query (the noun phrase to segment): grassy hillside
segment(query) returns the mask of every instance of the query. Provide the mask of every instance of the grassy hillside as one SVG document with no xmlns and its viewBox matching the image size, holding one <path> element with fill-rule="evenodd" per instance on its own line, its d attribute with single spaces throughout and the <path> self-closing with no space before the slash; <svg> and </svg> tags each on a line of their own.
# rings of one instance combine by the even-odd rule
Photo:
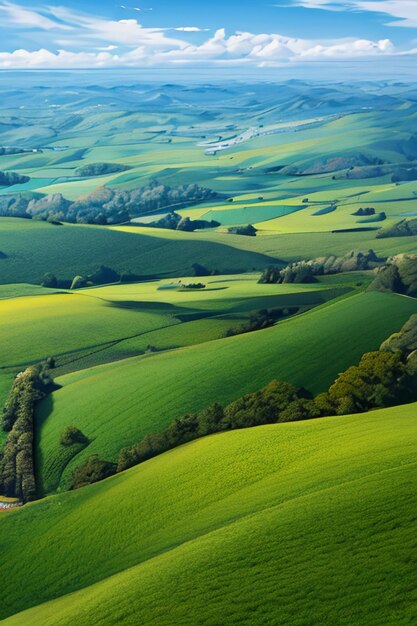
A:
<svg viewBox="0 0 417 626">
<path fill-rule="evenodd" d="M 417 442 L 416 404 L 365 414 L 269 426 L 215 435 L 181 447 L 101 483 L 76 491 L 55 496 L 0 516 L 2 599 L 0 610 L 2 618 L 40 603 L 47 603 L 3 623 L 63 626 L 76 623 L 110 625 L 154 624 L 158 626 L 281 623 L 293 626 L 336 623 L 342 626 L 403 626 L 414 622 L 415 561 L 411 553 L 416 530 L 415 449 Z M 50 599 L 81 590 L 51 603 Z"/>
<path fill-rule="evenodd" d="M 366 251 L 371 248 L 384 257 L 404 252 L 415 252 L 417 248 L 417 236 L 376 239 L 376 231 L 346 231 L 337 233 L 325 232 L 307 232 L 305 225 L 302 221 L 300 232 L 276 232 L 267 230 L 258 232 L 256 237 L 234 235 L 218 231 L 210 231 L 189 233 L 141 227 L 112 227 L 115 231 L 135 233 L 151 237 L 159 237 L 179 241 L 205 241 L 223 243 L 235 248 L 266 255 L 273 259 L 289 261 L 314 258 L 322 256 L 333 255 L 340 256 L 348 253 L 352 250 L 359 251 Z"/>
<path fill-rule="evenodd" d="M 319 304 L 341 293 L 345 287 L 329 285 L 261 285 L 257 283 L 260 274 L 240 276 L 218 276 L 205 278 L 206 288 L 202 290 L 188 289 L 178 290 L 177 283 L 168 280 L 119 285 L 74 291 L 51 290 L 25 284 L 0 286 L 0 339 L 3 349 L 0 359 L 0 398 L 4 398 L 15 374 L 30 363 L 54 356 L 59 374 L 142 353 L 150 345 L 159 350 L 194 344 L 223 337 L 228 329 L 238 327 L 252 311 L 264 308 L 295 306 L 301 310 Z M 196 279 L 184 277 L 178 285 L 193 283 Z"/>
<path fill-rule="evenodd" d="M 45 491 L 68 485 L 74 465 L 93 452 L 110 460 L 115 459 L 120 449 L 140 440 L 146 433 L 158 431 L 173 419 L 193 410 L 199 410 L 216 401 L 226 403 L 250 391 L 258 389 L 275 377 L 304 386 L 315 393 L 327 388 L 339 372 L 357 361 L 364 352 L 378 348 L 384 339 L 402 326 L 412 313 L 417 312 L 417 301 L 399 296 L 374 292 L 355 295 L 280 323 L 269 329 L 163 353 L 148 355 L 81 371 L 56 379 L 62 387 L 40 405 L 38 416 L 38 467 Z M 59 442 L 60 434 L 68 424 L 74 424 L 91 440 L 91 444 L 70 463 Z"/>
<path fill-rule="evenodd" d="M 116 231 L 100 227 L 77 225 L 54 226 L 48 223 L 29 220 L 0 218 L 0 251 L 8 257 L 0 259 L 0 282 L 5 283 L 16 283 L 20 282 L 39 283 L 46 272 L 54 273 L 60 279 L 71 279 L 78 274 L 84 275 L 95 272 L 100 265 L 106 265 L 121 273 L 132 273 L 142 276 L 179 276 L 192 275 L 192 264 L 198 263 L 212 270 L 216 269 L 223 273 L 256 269 L 261 270 L 271 262 L 271 258 L 265 255 L 237 249 L 221 243 L 176 239 L 142 236 L 133 233 Z"/>
</svg>

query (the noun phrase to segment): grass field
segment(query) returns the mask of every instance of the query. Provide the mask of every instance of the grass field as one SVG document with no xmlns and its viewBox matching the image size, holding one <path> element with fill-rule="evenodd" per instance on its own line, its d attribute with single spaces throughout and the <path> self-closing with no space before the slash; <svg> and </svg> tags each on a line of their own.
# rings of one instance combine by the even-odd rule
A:
<svg viewBox="0 0 417 626">
<path fill-rule="evenodd" d="M 158 237 L 179 241 L 202 241 L 223 242 L 229 246 L 265 255 L 272 259 L 290 262 L 296 260 L 313 258 L 330 255 L 344 255 L 353 250 L 358 251 L 366 251 L 371 248 L 381 255 L 386 256 L 394 255 L 403 252 L 417 252 L 417 236 L 377 239 L 375 230 L 359 232 L 346 231 L 337 233 L 325 232 L 308 232 L 304 229 L 300 232 L 280 233 L 269 231 L 260 231 L 256 237 L 240 236 L 217 231 L 213 231 L 189 233 L 148 228 L 135 226 L 131 227 L 111 227 L 117 231 L 134 233 L 151 237 Z"/>
<path fill-rule="evenodd" d="M 257 390 L 275 377 L 304 386 L 313 392 L 322 391 L 332 382 L 338 373 L 357 361 L 364 352 L 378 348 L 384 339 L 402 326 L 412 313 L 417 312 L 417 301 L 399 296 L 374 292 L 354 295 L 277 324 L 273 328 L 176 350 L 129 359 L 69 374 L 56 380 L 62 387 L 40 405 L 38 416 L 38 467 L 44 490 L 48 492 L 68 485 L 73 467 L 92 452 L 110 460 L 115 459 L 120 449 L 138 441 L 147 433 L 160 430 L 173 419 L 193 410 L 199 410 L 214 402 L 227 403 L 247 392 Z M 74 424 L 91 440 L 91 444 L 68 465 L 59 442 L 62 431 L 68 424 Z"/>
<path fill-rule="evenodd" d="M 142 353 L 151 345 L 156 351 L 199 343 L 223 337 L 229 329 L 235 328 L 245 321 L 251 312 L 267 307 L 273 308 L 295 306 L 300 310 L 317 305 L 342 293 L 349 286 L 344 284 L 286 285 L 261 285 L 257 283 L 260 274 L 256 275 L 207 277 L 205 290 L 178 290 L 169 280 L 94 288 L 75 291 L 56 291 L 25 284 L 0 286 L 0 338 L 3 348 L 0 364 L 0 397 L 4 400 L 14 375 L 28 364 L 54 356 L 59 374 Z M 193 282 L 194 278 L 183 277 L 181 284 Z"/>
<path fill-rule="evenodd" d="M 415 616 L 415 560 L 412 552 L 416 530 L 415 449 L 417 442 L 416 404 L 361 415 L 330 418 L 249 429 L 212 436 L 181 447 L 101 483 L 73 492 L 58 495 L 0 516 L 1 555 L 0 560 L 3 584 L 2 618 L 35 605 L 42 605 L 3 623 L 64 626 L 75 623 L 173 625 L 263 624 L 369 626 L 404 626 L 413 623 Z"/>
<path fill-rule="evenodd" d="M 255 269 L 261 270 L 274 260 L 265 255 L 237 249 L 224 243 L 179 238 L 170 240 L 163 236 L 139 236 L 133 232 L 120 232 L 101 227 L 74 225 L 54 226 L 48 223 L 29 220 L 0 218 L 0 251 L 8 257 L 0 259 L 1 276 L 0 281 L 4 283 L 17 283 L 21 282 L 40 283 L 45 273 L 50 272 L 54 274 L 60 279 L 72 280 L 75 275 L 84 275 L 92 273 L 102 265 L 109 266 L 120 273 L 132 273 L 146 277 L 181 276 L 192 275 L 192 265 L 197 262 L 211 270 L 216 269 L 222 273 L 230 273 Z"/>
<path fill-rule="evenodd" d="M 177 210 L 182 217 L 219 221 L 219 227 L 191 232 L 152 228 L 138 222 L 108 226 L 60 224 L 0 216 L 0 407 L 17 373 L 29 365 L 54 356 L 55 389 L 32 409 L 33 390 L 23 377 L 17 420 L 0 466 L 0 489 L 22 497 L 34 478 L 40 500 L 0 514 L 0 622 L 14 626 L 408 626 L 417 624 L 416 495 L 417 403 L 353 416 L 333 417 L 224 432 L 178 447 L 114 477 L 71 491 L 72 471 L 92 454 L 116 462 L 121 449 L 163 429 L 173 420 L 217 402 L 224 405 L 279 378 L 315 393 L 325 390 L 340 373 L 396 332 L 417 310 L 417 298 L 366 290 L 375 273 L 364 271 L 318 277 L 316 284 L 259 285 L 260 271 L 299 260 L 373 250 L 381 257 L 417 251 L 417 236 L 379 239 L 378 230 L 417 214 L 417 86 L 400 82 L 312 83 L 304 81 L 209 84 L 148 84 L 135 73 L 99 72 L 94 77 L 80 70 L 76 82 L 72 72 L 9 74 L 1 94 L 0 169 L 31 177 L 26 183 L 0 188 L 0 213 L 16 213 L 7 196 L 12 193 L 60 194 L 73 201 L 103 186 L 124 192 L 156 183 L 176 187 L 195 184 L 219 193 L 214 199 Z M 91 275 L 103 265 L 136 281 L 69 290 L 74 275 Z M 190 189 L 148 190 L 142 193 L 154 215 L 167 212 L 167 197 L 190 197 Z M 277 323 L 263 330 L 243 332 L 261 309 L 276 310 Z M 64 446 L 59 442 L 68 425 L 79 428 L 89 443 Z M 250 224 L 258 229 L 255 237 L 230 234 L 227 227 Z M 108 217 L 127 200 L 122 196 L 98 208 Z M 40 287 L 46 273 L 55 275 L 62 290 Z M 104 163 L 122 165 L 121 171 L 99 175 Z M 90 165 L 93 176 L 80 176 L 80 168 Z M 203 282 L 204 289 L 186 289 L 185 284 Z M 141 211 L 141 203 L 129 209 L 131 217 Z M 7 434 L 0 430 L 0 455 Z M 60 223 L 65 215 L 48 215 Z"/>
</svg>

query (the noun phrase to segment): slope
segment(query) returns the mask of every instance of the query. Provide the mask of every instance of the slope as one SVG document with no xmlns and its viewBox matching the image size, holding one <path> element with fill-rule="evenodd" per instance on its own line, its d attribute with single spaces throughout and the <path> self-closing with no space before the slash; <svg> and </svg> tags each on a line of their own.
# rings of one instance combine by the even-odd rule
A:
<svg viewBox="0 0 417 626">
<path fill-rule="evenodd" d="M 3 514 L 0 520 L 1 553 L 0 570 L 3 583 L 2 617 L 77 590 L 84 590 L 15 617 L 3 623 L 64 626 L 75 623 L 89 625 L 136 624 L 173 625 L 262 624 L 366 626 L 412 624 L 415 613 L 416 568 L 412 550 L 415 539 L 417 408 L 416 404 L 357 415 L 268 426 L 211 436 L 179 448 L 103 482 L 77 491 L 50 497 L 15 512 Z"/>
<path fill-rule="evenodd" d="M 223 273 L 256 269 L 262 269 L 275 260 L 265 255 L 237 249 L 221 243 L 166 238 L 155 236 L 139 235 L 132 232 L 122 232 L 98 226 L 74 225 L 64 225 L 58 226 L 43 222 L 31 220 L 0 218 L 0 251 L 7 256 L 0 258 L 1 277 L 0 282 L 8 283 L 27 282 L 40 282 L 45 273 L 50 272 L 54 274 L 61 280 L 70 280 L 77 274 L 85 275 L 93 273 L 101 265 L 109 266 L 119 273 L 133 273 L 140 276 L 179 276 L 192 275 L 192 264 L 198 263 L 212 270 L 216 269 Z"/>
<path fill-rule="evenodd" d="M 137 442 L 147 433 L 161 430 L 170 421 L 190 411 L 201 409 L 216 401 L 226 404 L 247 392 L 257 390 L 275 377 L 304 386 L 313 392 L 322 391 L 332 382 L 338 373 L 357 361 L 364 352 L 378 348 L 384 339 L 402 326 L 411 314 L 417 311 L 417 300 L 400 296 L 373 292 L 355 295 L 292 318 L 268 329 L 172 351 L 134 358 L 77 372 L 57 379 L 62 388 L 50 396 L 41 404 L 38 416 L 38 466 L 44 490 L 48 492 L 69 484 L 73 467 L 94 452 L 109 460 L 115 460 L 120 449 Z M 59 443 L 60 434 L 68 424 L 75 424 L 91 441 L 90 445 L 69 463 Z"/>
</svg>

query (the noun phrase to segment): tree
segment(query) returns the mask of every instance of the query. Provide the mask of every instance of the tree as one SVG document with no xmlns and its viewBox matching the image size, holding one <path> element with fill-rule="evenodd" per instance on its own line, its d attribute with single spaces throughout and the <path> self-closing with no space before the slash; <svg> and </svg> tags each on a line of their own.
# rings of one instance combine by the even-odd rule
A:
<svg viewBox="0 0 417 626">
<path fill-rule="evenodd" d="M 86 461 L 74 469 L 72 476 L 72 483 L 70 489 L 76 489 L 102 480 L 116 473 L 116 464 L 107 461 L 99 459 L 98 454 L 93 454 Z"/>
<path fill-rule="evenodd" d="M 89 443 L 88 439 L 77 427 L 70 425 L 65 428 L 61 435 L 60 440 L 61 445 L 68 446 L 75 444 L 83 444 L 85 445 Z"/>
</svg>

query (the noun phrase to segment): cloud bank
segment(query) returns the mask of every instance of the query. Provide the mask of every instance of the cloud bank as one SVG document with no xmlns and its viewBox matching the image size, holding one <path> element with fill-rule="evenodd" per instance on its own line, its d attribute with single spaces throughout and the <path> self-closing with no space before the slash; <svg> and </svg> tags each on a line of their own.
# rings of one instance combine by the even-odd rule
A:
<svg viewBox="0 0 417 626">
<path fill-rule="evenodd" d="M 326 61 L 338 61 L 417 55 L 417 49 L 397 49 L 390 39 L 375 40 L 354 38 L 319 40 L 290 37 L 276 33 L 257 33 L 239 31 L 228 35 L 223 27 L 210 36 L 204 33 L 207 29 L 198 26 L 162 27 L 145 27 L 135 19 L 114 20 L 75 11 L 62 7 L 44 7 L 28 9 L 10 2 L 0 2 L 0 15 L 3 23 L 23 32 L 29 39 L 45 42 L 42 47 L 30 46 L 19 49 L 0 51 L 0 69 L 47 69 L 137 67 L 154 67 L 186 66 L 251 65 L 255 67 L 275 67 L 300 63 Z M 352 0 L 296 0 L 296 4 L 321 9 L 327 8 L 340 9 L 347 6 L 355 7 L 361 5 L 391 5 L 391 0 L 372 1 Z M 408 2 L 399 0 L 399 4 L 405 6 Z"/>
</svg>

